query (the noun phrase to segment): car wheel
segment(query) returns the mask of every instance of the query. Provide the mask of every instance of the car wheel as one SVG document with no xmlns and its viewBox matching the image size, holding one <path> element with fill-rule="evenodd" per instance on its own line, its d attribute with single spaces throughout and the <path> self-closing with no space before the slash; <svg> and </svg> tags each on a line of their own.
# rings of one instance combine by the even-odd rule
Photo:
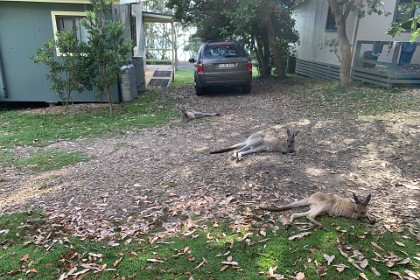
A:
<svg viewBox="0 0 420 280">
<path fill-rule="evenodd" d="M 204 88 L 202 87 L 197 86 L 195 87 L 196 95 L 199 96 L 204 94 Z"/>
<path fill-rule="evenodd" d="M 251 92 L 251 85 L 244 85 L 246 86 L 242 86 L 242 92 L 247 94 Z"/>
</svg>

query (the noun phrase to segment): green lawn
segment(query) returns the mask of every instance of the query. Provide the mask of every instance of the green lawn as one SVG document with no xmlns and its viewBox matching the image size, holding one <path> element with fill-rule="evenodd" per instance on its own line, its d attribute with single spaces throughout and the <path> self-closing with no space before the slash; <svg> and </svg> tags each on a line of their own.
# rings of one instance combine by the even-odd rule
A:
<svg viewBox="0 0 420 280">
<path fill-rule="evenodd" d="M 115 239 L 98 242 L 82 240 L 60 230 L 60 225 L 51 225 L 40 213 L 18 214 L 0 217 L 0 279 L 57 279 L 65 273 L 81 274 L 84 279 L 162 279 L 229 279 L 266 279 L 270 269 L 277 267 L 274 272 L 292 278 L 301 271 L 309 279 L 319 279 L 323 274 L 325 279 L 358 279 L 362 272 L 368 279 L 395 279 L 390 272 L 406 275 L 410 273 L 419 273 L 420 264 L 418 247 L 415 234 L 408 232 L 402 234 L 390 233 L 379 234 L 355 222 L 344 219 L 323 218 L 319 220 L 330 227 L 330 231 L 319 230 L 311 231 L 311 235 L 295 240 L 289 240 L 293 235 L 301 233 L 295 225 L 287 231 L 261 227 L 234 229 L 221 225 L 216 228 L 212 226 L 200 228 L 192 234 L 181 234 L 166 238 L 156 238 L 154 233 L 143 235 L 139 234 L 129 239 Z M 374 272 L 382 275 L 376 277 Z M 332 259 L 329 264 L 327 258 Z"/>
</svg>

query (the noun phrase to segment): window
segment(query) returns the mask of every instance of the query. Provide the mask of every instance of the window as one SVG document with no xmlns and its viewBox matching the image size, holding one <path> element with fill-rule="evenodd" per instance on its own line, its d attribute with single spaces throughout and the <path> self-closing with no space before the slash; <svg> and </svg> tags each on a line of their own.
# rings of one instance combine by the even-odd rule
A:
<svg viewBox="0 0 420 280">
<path fill-rule="evenodd" d="M 54 37 L 57 40 L 57 33 L 65 31 L 71 31 L 75 26 L 77 31 L 77 39 L 82 42 L 88 42 L 88 33 L 84 26 L 82 25 L 81 20 L 86 17 L 86 12 L 75 12 L 55 11 L 51 12 Z M 59 54 L 59 50 L 57 50 L 58 56 Z"/>
<path fill-rule="evenodd" d="M 420 6 L 418 3 L 416 4 L 411 0 L 401 0 L 397 2 L 397 3 L 394 20 L 394 22 L 398 23 L 402 22 L 402 27 L 407 30 L 411 30 L 411 23 L 412 23 L 409 19 L 419 15 L 420 13 Z M 420 24 L 417 24 L 417 28 L 420 28 Z"/>
<path fill-rule="evenodd" d="M 328 11 L 326 25 L 326 31 L 336 31 L 337 29 L 337 28 L 334 16 L 332 12 L 330 7 L 328 5 Z M 342 12 L 343 10 L 344 4 L 339 4 L 339 7 Z"/>
<path fill-rule="evenodd" d="M 333 15 L 330 7 L 329 6 L 328 11 L 326 26 L 326 30 L 329 31 L 336 31 L 337 29 L 335 20 L 334 15 Z"/>
</svg>

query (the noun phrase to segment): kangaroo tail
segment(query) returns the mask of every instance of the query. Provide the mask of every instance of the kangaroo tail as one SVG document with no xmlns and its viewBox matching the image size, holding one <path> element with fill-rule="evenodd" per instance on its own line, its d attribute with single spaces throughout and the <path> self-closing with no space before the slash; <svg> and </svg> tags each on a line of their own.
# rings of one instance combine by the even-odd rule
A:
<svg viewBox="0 0 420 280">
<path fill-rule="evenodd" d="M 234 150 L 234 149 L 243 147 L 244 145 L 245 147 L 245 143 L 239 143 L 235 144 L 227 148 L 223 148 L 219 150 L 213 151 L 212 151 L 208 154 L 213 154 L 222 153 Z"/>
<path fill-rule="evenodd" d="M 308 200 L 309 202 L 309 198 L 307 198 L 300 200 L 283 206 L 275 207 L 270 207 L 260 206 L 259 209 L 274 212 L 278 212 L 290 209 L 295 208 L 306 206 L 308 206 L 309 205 Z"/>
<path fill-rule="evenodd" d="M 235 146 L 231 146 L 231 147 L 220 149 L 221 150 L 212 151 L 208 154 L 211 154 L 223 153 L 234 150 L 236 148 Z"/>
</svg>

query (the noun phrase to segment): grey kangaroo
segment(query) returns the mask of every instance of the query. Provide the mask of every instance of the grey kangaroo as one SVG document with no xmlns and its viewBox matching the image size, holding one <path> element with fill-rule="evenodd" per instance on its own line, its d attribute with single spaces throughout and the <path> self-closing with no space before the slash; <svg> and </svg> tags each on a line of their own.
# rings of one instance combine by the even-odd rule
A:
<svg viewBox="0 0 420 280">
<path fill-rule="evenodd" d="M 199 118 L 211 116 L 218 116 L 221 114 L 217 113 L 211 113 L 201 112 L 193 110 L 187 110 L 183 107 L 180 108 L 181 112 L 181 117 L 182 121 L 188 121 Z"/>
<path fill-rule="evenodd" d="M 253 134 L 250 136 L 243 142 L 235 144 L 230 147 L 210 152 L 210 154 L 222 153 L 234 150 L 232 157 L 232 159 L 241 160 L 244 155 L 252 153 L 271 152 L 280 152 L 284 154 L 292 153 L 296 153 L 295 146 L 295 137 L 300 131 L 293 132 L 289 129 L 287 129 L 287 139 L 284 141 L 277 137 L 269 135 L 257 134 Z"/>
<path fill-rule="evenodd" d="M 291 224 L 295 218 L 304 216 L 311 222 L 323 228 L 322 224 L 316 221 L 314 217 L 325 213 L 331 216 L 341 216 L 352 219 L 366 219 L 374 223 L 374 220 L 369 217 L 367 212 L 368 204 L 371 198 L 370 193 L 365 199 L 360 199 L 353 193 L 354 202 L 348 199 L 342 198 L 334 194 L 330 194 L 321 192 L 316 192 L 307 198 L 279 207 L 269 207 L 261 206 L 259 209 L 277 212 L 300 207 L 307 206 L 311 207 L 309 211 L 301 213 L 296 213 L 291 215 L 289 222 Z"/>
</svg>

